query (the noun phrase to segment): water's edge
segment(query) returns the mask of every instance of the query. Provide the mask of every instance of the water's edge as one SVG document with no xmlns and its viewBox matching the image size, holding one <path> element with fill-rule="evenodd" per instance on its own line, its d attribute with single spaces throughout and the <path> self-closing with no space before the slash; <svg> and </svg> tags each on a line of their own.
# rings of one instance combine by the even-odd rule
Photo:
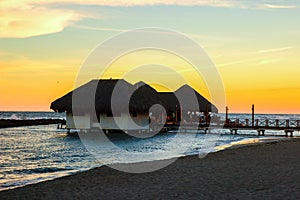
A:
<svg viewBox="0 0 300 200">
<path fill-rule="evenodd" d="M 258 138 L 246 139 L 236 142 L 231 142 L 230 144 L 218 146 L 214 147 L 213 151 L 203 154 L 204 156 L 200 154 L 194 154 L 184 155 L 176 157 L 171 157 L 167 159 L 171 159 L 175 158 L 178 159 L 180 158 L 192 156 L 199 155 L 199 159 L 204 157 L 208 154 L 212 153 L 216 153 L 220 151 L 225 151 L 229 149 L 237 148 L 241 148 L 249 146 L 262 145 L 270 143 L 274 143 L 290 140 L 296 139 L 300 139 L 299 137 L 290 138 L 280 137 L 272 137 L 268 138 Z M 58 172 L 50 173 L 46 176 L 41 178 L 41 177 L 34 179 L 29 181 L 29 180 L 20 181 L 12 184 L 13 185 L 7 185 L 7 187 L 4 185 L 1 186 L 0 191 L 10 190 L 15 188 L 24 187 L 28 185 L 37 184 L 42 182 L 54 180 L 58 178 L 62 178 L 67 176 L 71 176 L 78 173 L 82 173 L 93 169 L 102 167 L 103 166 L 108 166 L 106 165 L 100 165 L 98 166 L 84 169 L 76 170 L 66 170 L 62 172 Z M 114 163 L 117 164 L 127 164 L 140 163 L 147 162 L 160 161 L 158 160 L 151 160 L 147 161 L 138 162 L 124 163 Z"/>
</svg>

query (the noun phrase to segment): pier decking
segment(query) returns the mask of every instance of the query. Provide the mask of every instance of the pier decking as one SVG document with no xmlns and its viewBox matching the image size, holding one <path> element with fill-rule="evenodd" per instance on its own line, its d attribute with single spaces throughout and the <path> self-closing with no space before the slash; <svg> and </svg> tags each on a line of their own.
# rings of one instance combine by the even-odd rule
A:
<svg viewBox="0 0 300 200">
<path fill-rule="evenodd" d="M 220 122 L 213 122 L 205 124 L 188 123 L 184 123 L 180 125 L 178 124 L 167 124 L 163 127 L 167 130 L 176 130 L 180 128 L 180 131 L 193 130 L 203 130 L 207 133 L 214 129 L 226 129 L 230 130 L 231 134 L 238 134 L 238 130 L 256 130 L 258 134 L 264 136 L 266 130 L 279 131 L 284 131 L 285 135 L 293 137 L 293 133 L 296 131 L 300 131 L 300 120 L 280 119 L 258 119 L 252 120 L 246 119 L 240 120 L 242 119 L 232 119 L 230 120 L 228 119 L 223 122 L 219 121 Z"/>
<path fill-rule="evenodd" d="M 290 136 L 293 136 L 294 131 L 300 131 L 300 120 L 280 119 L 255 119 L 254 121 L 246 119 L 244 120 L 235 119 L 234 121 L 230 121 L 224 124 L 224 128 L 230 129 L 231 133 L 235 133 L 236 135 L 238 130 L 256 130 L 258 133 L 258 135 L 265 135 L 265 131 L 267 130 L 278 131 L 284 131 L 286 135 L 290 134 Z"/>
</svg>

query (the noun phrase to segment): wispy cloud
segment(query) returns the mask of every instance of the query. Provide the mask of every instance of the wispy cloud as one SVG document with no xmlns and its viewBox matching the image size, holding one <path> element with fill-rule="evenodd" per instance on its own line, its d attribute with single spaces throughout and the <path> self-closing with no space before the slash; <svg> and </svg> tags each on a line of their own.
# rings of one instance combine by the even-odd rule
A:
<svg viewBox="0 0 300 200">
<path fill-rule="evenodd" d="M 102 31 L 116 32 L 120 32 L 129 31 L 129 29 L 121 29 L 111 28 L 99 27 L 95 27 L 83 25 L 79 25 L 73 24 L 75 25 L 71 25 L 71 27 L 81 29 L 89 30 Z"/>
<path fill-rule="evenodd" d="M 264 65 L 272 63 L 276 63 L 282 60 L 280 59 L 276 58 L 278 59 L 268 59 L 262 60 L 257 64 L 262 65 Z"/>
<path fill-rule="evenodd" d="M 282 5 L 268 4 L 263 4 L 259 6 L 259 8 L 274 9 L 293 9 L 298 7 L 295 5 Z"/>
<path fill-rule="evenodd" d="M 180 0 L 142 0 L 138 1 L 134 0 L 116 0 L 112 1 L 102 0 L 42 0 L 38 1 L 34 0 L 12 1 L 13 0 L 2 0 L 0 3 L 0 38 L 23 38 L 41 35 L 54 33 L 62 31 L 65 27 L 69 26 L 82 19 L 93 17 L 86 14 L 82 14 L 77 10 L 72 10 L 70 6 L 66 5 L 85 5 L 108 6 L 119 6 L 123 7 L 134 6 L 167 5 L 181 5 L 185 6 L 194 5 L 204 6 L 223 7 L 234 7 L 236 4 L 235 0 L 188 0 L 184 1 Z M 105 29 L 103 28 L 100 30 L 109 31 L 123 31 L 121 30 Z M 87 29 L 91 27 L 80 27 Z"/>
<path fill-rule="evenodd" d="M 234 65 L 238 65 L 251 62 L 253 59 L 243 59 L 245 60 L 241 60 L 233 61 L 225 63 L 217 64 L 218 67 L 225 67 Z"/>
<path fill-rule="evenodd" d="M 256 53 L 261 53 L 259 54 L 264 53 L 270 53 L 284 51 L 289 50 L 295 48 L 294 46 L 289 46 L 285 47 L 279 48 L 268 49 L 262 50 L 260 50 Z"/>
<path fill-rule="evenodd" d="M 298 7 L 293 5 L 281 5 L 273 3 L 278 1 L 267 1 L 269 4 L 261 4 L 258 6 L 256 1 L 224 0 L 138 0 L 110 0 L 112 1 L 104 0 L 38 0 L 40 1 L 32 0 L 24 0 L 20 1 L 6 0 L 0 0 L 0 38 L 23 38 L 59 32 L 63 30 L 66 27 L 76 23 L 78 21 L 87 18 L 94 18 L 85 12 L 84 14 L 80 13 L 79 9 L 72 9 L 72 5 L 87 5 L 119 7 L 144 6 L 164 5 L 179 6 L 203 6 L 229 8 L 252 9 L 289 9 Z M 105 29 L 108 31 L 115 31 L 113 30 Z"/>
<path fill-rule="evenodd" d="M 13 3 L 10 1 L 0 1 L 0 38 L 22 38 L 40 35 L 54 33 L 62 31 L 65 27 L 69 25 L 73 22 L 78 20 L 82 18 L 82 16 L 74 11 L 70 10 L 58 9 L 54 9 L 41 6 L 36 6 L 28 4 L 21 2 Z"/>
<path fill-rule="evenodd" d="M 40 0 L 39 3 L 48 4 L 67 4 L 88 5 L 110 6 L 135 6 L 168 5 L 174 5 L 193 6 L 197 5 L 202 6 L 225 7 L 234 7 L 239 4 L 237 0 L 138 0 L 140 1 L 134 0 L 110 0 L 112 1 L 104 0 L 85 0 L 87 1 L 81 0 Z M 25 0 L 28 2 L 35 2 L 32 0 Z"/>
</svg>

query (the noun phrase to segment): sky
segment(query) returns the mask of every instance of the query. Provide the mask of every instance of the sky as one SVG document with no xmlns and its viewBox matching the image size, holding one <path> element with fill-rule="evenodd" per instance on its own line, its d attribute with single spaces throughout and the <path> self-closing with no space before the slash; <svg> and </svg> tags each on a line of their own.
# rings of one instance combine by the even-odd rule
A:
<svg viewBox="0 0 300 200">
<path fill-rule="evenodd" d="M 114 36 L 130 30 L 151 27 L 173 30 L 183 34 L 190 38 L 202 47 L 215 65 L 223 82 L 226 104 L 232 112 L 247 113 L 251 112 L 251 105 L 255 103 L 256 113 L 287 113 L 300 114 L 300 57 L 300 2 L 296 0 L 180 0 L 121 0 L 114 1 L 94 0 L 42 0 L 38 1 L 28 0 L 0 0 L 0 111 L 50 111 L 49 107 L 52 101 L 62 96 L 73 89 L 80 69 L 85 60 L 98 45 Z M 162 91 L 167 89 L 155 83 L 155 78 L 164 79 L 169 82 L 168 88 L 173 90 L 180 86 L 179 76 L 193 86 L 198 92 L 211 100 L 211 93 L 204 77 L 194 72 L 188 72 L 192 65 L 180 57 L 167 52 L 156 50 L 142 50 L 126 54 L 114 61 L 102 77 L 107 78 L 122 78 L 122 72 L 132 70 L 137 66 L 144 66 L 143 70 L 128 75 L 127 79 L 133 82 L 146 78 L 157 89 Z M 151 63 L 175 68 L 177 74 L 173 76 L 166 70 L 161 71 Z M 222 112 L 225 105 L 217 105 Z"/>
</svg>

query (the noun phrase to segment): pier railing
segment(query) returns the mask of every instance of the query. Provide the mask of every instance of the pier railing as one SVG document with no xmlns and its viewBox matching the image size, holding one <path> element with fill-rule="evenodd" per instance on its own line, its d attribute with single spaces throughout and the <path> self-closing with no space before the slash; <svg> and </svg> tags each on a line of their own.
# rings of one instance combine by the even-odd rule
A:
<svg viewBox="0 0 300 200">
<path fill-rule="evenodd" d="M 300 130 L 300 120 L 280 119 L 255 119 L 254 121 L 249 119 L 231 119 L 226 122 L 225 121 L 225 126 L 228 127 L 235 127 L 239 128 L 246 127 L 260 127 L 276 129 L 291 128 L 299 128 Z"/>
</svg>

